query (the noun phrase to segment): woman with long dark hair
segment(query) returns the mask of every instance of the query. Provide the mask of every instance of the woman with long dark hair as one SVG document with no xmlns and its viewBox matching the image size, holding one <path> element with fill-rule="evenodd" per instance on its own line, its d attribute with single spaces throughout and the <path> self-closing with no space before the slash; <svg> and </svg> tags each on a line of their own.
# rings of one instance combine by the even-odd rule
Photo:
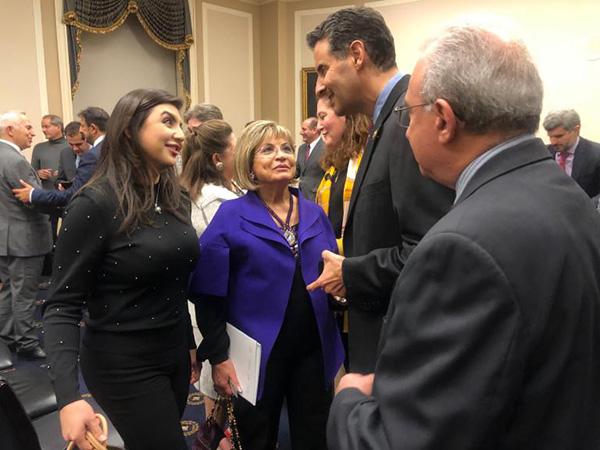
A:
<svg viewBox="0 0 600 450">
<path fill-rule="evenodd" d="M 193 133 L 189 134 L 185 141 L 182 162 L 183 167 L 180 180 L 181 184 L 186 188 L 190 196 L 192 209 L 191 214 L 192 224 L 200 238 L 223 202 L 240 197 L 245 192 L 234 182 L 234 161 L 236 138 L 230 125 L 222 120 L 209 120 L 196 127 Z M 207 418 L 213 409 L 217 394 L 214 389 L 209 361 L 205 361 L 202 365 L 199 388 L 204 397 L 205 410 Z M 200 338 L 200 333 L 196 324 L 193 303 L 189 302 L 190 312 L 196 338 Z M 225 420 L 225 411 L 223 407 L 218 414 L 217 421 L 222 427 Z"/>
<path fill-rule="evenodd" d="M 52 379 L 59 406 L 63 438 L 75 441 L 80 449 L 91 449 L 84 436 L 87 429 L 99 438 L 100 434 L 91 406 L 81 398 L 78 385 L 78 355 L 86 384 L 94 398 L 107 414 L 121 435 L 128 450 L 143 449 L 187 449 L 180 425 L 180 418 L 185 407 L 190 377 L 190 324 L 186 305 L 188 275 L 193 267 L 198 253 L 196 234 L 189 220 L 189 201 L 177 183 L 174 165 L 184 140 L 179 110 L 182 101 L 162 90 L 136 89 L 119 100 L 109 121 L 97 172 L 68 205 L 57 244 L 52 289 L 44 308 L 45 339 Z M 85 307 L 89 311 L 82 343 L 79 349 L 79 324 Z"/>
</svg>

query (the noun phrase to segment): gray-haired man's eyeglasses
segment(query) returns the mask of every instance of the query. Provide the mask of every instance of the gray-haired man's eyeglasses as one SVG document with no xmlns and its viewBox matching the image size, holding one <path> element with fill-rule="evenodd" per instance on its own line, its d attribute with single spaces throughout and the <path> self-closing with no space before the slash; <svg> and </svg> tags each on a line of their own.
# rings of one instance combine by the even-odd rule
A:
<svg viewBox="0 0 600 450">
<path fill-rule="evenodd" d="M 425 103 L 410 106 L 398 107 L 394 108 L 394 111 L 398 116 L 400 126 L 407 129 L 410 124 L 410 115 L 409 111 L 413 108 L 424 106 L 427 106 L 431 104 L 429 101 Z"/>
</svg>

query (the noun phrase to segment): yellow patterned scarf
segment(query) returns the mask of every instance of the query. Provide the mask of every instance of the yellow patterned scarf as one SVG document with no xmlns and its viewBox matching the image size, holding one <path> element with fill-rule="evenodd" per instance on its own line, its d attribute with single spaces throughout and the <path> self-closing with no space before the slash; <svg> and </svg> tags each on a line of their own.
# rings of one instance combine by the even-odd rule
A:
<svg viewBox="0 0 600 450">
<path fill-rule="evenodd" d="M 343 238 L 347 217 L 348 210 L 354 184 L 355 177 L 362 158 L 363 151 L 357 157 L 350 160 L 348 166 L 346 178 L 343 191 L 343 208 L 342 229 L 341 238 L 337 240 L 339 254 L 343 256 Z M 326 172 L 317 190 L 316 197 L 316 203 L 322 207 L 327 215 L 329 214 L 330 199 L 332 183 L 336 175 L 337 170 L 333 165 Z"/>
</svg>

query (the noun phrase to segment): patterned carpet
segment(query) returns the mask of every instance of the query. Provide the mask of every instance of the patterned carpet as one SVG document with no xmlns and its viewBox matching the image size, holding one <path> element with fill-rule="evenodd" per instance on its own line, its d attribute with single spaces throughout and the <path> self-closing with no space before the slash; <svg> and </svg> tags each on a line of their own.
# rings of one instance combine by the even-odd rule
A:
<svg viewBox="0 0 600 450">
<path fill-rule="evenodd" d="M 205 419 L 204 404 L 204 399 L 202 394 L 191 384 L 186 408 L 181 423 L 183 432 L 190 447 L 196 433 Z M 279 443 L 279 450 L 285 450 L 291 449 L 287 412 L 284 404 L 280 422 Z M 38 296 L 38 302 L 35 319 L 39 334 L 40 341 L 43 347 L 43 341 L 44 335 L 41 320 L 41 307 L 46 297 L 46 290 L 40 290 Z M 40 362 L 30 361 L 21 361 L 15 357 L 14 363 L 17 370 L 20 368 L 40 366 Z M 80 372 L 79 376 L 80 382 L 80 388 L 84 398 L 91 397 Z"/>
</svg>

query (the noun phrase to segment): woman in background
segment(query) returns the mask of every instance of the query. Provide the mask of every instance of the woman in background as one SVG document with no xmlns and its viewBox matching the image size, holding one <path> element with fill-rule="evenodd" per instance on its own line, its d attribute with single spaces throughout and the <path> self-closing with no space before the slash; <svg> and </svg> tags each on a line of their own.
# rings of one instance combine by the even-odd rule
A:
<svg viewBox="0 0 600 450">
<path fill-rule="evenodd" d="M 332 225 L 338 246 L 338 253 L 343 255 L 343 236 L 346 223 L 348 209 L 356 176 L 371 125 L 371 120 L 365 114 L 357 114 L 346 116 L 338 116 L 330 106 L 328 99 L 319 98 L 317 105 L 318 126 L 325 144 L 325 150 L 322 156 L 321 167 L 325 170 L 325 174 L 317 190 L 315 201 L 322 206 Z M 347 311 L 336 313 L 344 347 L 346 352 L 345 369 L 348 370 L 348 330 Z M 336 309 L 344 310 L 346 307 L 344 299 L 334 297 Z"/>
<path fill-rule="evenodd" d="M 236 138 L 229 124 L 222 120 L 211 120 L 201 124 L 186 138 L 182 160 L 183 166 L 180 182 L 188 190 L 192 203 L 191 219 L 198 236 L 202 235 L 222 203 L 243 195 L 243 191 L 234 183 L 234 151 L 236 143 Z M 205 397 L 205 409 L 207 418 L 211 412 L 218 393 L 214 390 L 209 361 L 204 361 L 200 375 L 200 390 Z M 195 313 L 193 303 L 189 302 L 196 341 L 201 342 L 201 337 L 195 319 Z M 218 423 L 223 426 L 226 411 L 222 408 L 217 419 Z"/>
<path fill-rule="evenodd" d="M 188 275 L 194 266 L 198 253 L 196 234 L 190 223 L 190 204 L 176 180 L 175 163 L 184 139 L 180 115 L 181 101 L 164 91 L 152 89 L 136 89 L 119 100 L 109 120 L 97 171 L 67 207 L 57 242 L 52 289 L 44 308 L 45 339 L 51 375 L 58 402 L 63 438 L 74 441 L 80 450 L 92 449 L 84 437 L 87 429 L 103 441 L 92 407 L 80 396 L 78 378 L 78 356 L 87 388 L 121 434 L 128 450 L 167 449 L 181 450 L 188 449 L 179 422 L 185 408 L 189 389 L 191 328 L 186 304 Z M 89 310 L 81 350 L 79 324 L 85 307 Z"/>
<path fill-rule="evenodd" d="M 237 143 L 235 165 L 237 182 L 249 191 L 244 197 L 224 203 L 200 239 L 200 258 L 190 282 L 190 298 L 195 302 L 198 322 L 204 338 L 198 353 L 208 358 L 213 366 L 213 379 L 218 393 L 232 395 L 231 384 L 239 386 L 234 366 L 228 358 L 229 340 L 226 330 L 227 321 L 262 345 L 257 404 L 253 406 L 241 397 L 234 398 L 234 408 L 243 450 L 271 450 L 276 448 L 279 422 L 283 401 L 287 400 L 292 445 L 293 449 L 326 449 L 325 428 L 332 397 L 333 379 L 343 361 L 343 350 L 336 324 L 324 291 L 307 292 L 306 284 L 317 279 L 322 250 L 337 251 L 330 223 L 320 207 L 298 195 L 298 189 L 288 187 L 295 177 L 295 154 L 291 135 L 288 130 L 270 121 L 256 121 L 245 128 Z"/>
<path fill-rule="evenodd" d="M 348 208 L 354 182 L 371 126 L 371 120 L 365 114 L 358 114 L 347 116 L 337 116 L 326 98 L 320 98 L 317 104 L 317 115 L 319 123 L 319 128 L 326 147 L 321 160 L 321 166 L 326 172 L 317 190 L 316 202 L 322 206 L 331 221 L 339 248 L 339 252 L 343 255 L 343 247 L 342 242 Z"/>
</svg>

